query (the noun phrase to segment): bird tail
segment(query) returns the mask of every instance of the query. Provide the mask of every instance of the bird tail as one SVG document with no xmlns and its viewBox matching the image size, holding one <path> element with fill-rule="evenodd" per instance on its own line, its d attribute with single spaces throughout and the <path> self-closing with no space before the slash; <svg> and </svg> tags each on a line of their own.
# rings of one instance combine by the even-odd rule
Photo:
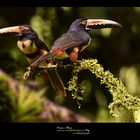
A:
<svg viewBox="0 0 140 140">
<path fill-rule="evenodd" d="M 52 86 L 55 90 L 57 95 L 59 95 L 66 96 L 66 92 L 64 88 L 64 85 L 59 75 L 58 74 L 56 69 L 47 69 L 46 71 L 48 75 L 48 77 L 52 85 Z M 51 52 L 39 58 L 35 61 L 31 63 L 30 67 L 34 69 L 37 68 L 40 63 L 44 61 L 49 59 L 50 58 L 54 57 L 55 55 L 55 54 Z"/>
<path fill-rule="evenodd" d="M 39 58 L 33 62 L 31 63 L 30 67 L 34 68 L 38 67 L 39 64 L 44 61 L 49 59 L 50 58 L 54 57 L 56 54 L 55 54 L 51 52 Z"/>
<path fill-rule="evenodd" d="M 49 59 L 50 58 L 55 57 L 53 56 L 57 55 L 51 52 L 39 58 L 38 61 L 41 62 Z"/>
<path fill-rule="evenodd" d="M 48 69 L 47 72 L 48 76 L 52 86 L 56 92 L 56 94 L 62 96 L 66 97 L 67 96 L 64 86 L 63 82 L 58 74 L 56 69 L 50 69 L 52 70 Z"/>
</svg>

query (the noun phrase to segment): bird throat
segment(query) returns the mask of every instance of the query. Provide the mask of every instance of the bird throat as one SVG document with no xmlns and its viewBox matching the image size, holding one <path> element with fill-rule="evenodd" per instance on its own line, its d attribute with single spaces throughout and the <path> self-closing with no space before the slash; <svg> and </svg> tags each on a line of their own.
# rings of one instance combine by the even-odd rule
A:
<svg viewBox="0 0 140 140">
<path fill-rule="evenodd" d="M 87 46 L 88 48 L 88 46 L 90 43 L 91 42 L 91 38 L 90 37 L 88 44 L 87 44 L 83 46 L 82 47 L 80 51 L 80 52 L 83 51 Z"/>
<path fill-rule="evenodd" d="M 22 53 L 26 55 L 28 62 L 31 63 L 39 58 L 39 57 L 44 55 L 47 54 L 47 51 L 46 51 L 42 49 L 38 49 L 34 43 L 30 40 L 29 39 L 27 40 L 19 40 L 17 43 L 18 48 L 22 51 Z M 44 62 L 43 61 L 40 65 L 41 67 L 45 65 L 46 67 L 46 63 Z"/>
<path fill-rule="evenodd" d="M 21 51 L 25 54 L 29 54 L 34 53 L 37 49 L 37 48 L 34 44 L 34 42 L 33 44 L 31 40 L 26 40 L 22 41 L 24 40 L 20 41 L 20 39 L 17 43 L 17 45 Z"/>
</svg>

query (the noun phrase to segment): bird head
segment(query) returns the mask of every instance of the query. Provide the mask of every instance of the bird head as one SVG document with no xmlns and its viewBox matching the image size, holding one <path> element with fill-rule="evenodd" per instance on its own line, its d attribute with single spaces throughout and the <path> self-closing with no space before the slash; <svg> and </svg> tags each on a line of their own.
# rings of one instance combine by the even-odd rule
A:
<svg viewBox="0 0 140 140">
<path fill-rule="evenodd" d="M 77 31 L 82 29 L 86 31 L 88 31 L 92 29 L 96 29 L 107 28 L 121 28 L 122 26 L 118 23 L 112 20 L 102 19 L 90 19 L 80 18 L 76 20 L 71 24 L 70 29 L 70 30 Z"/>
</svg>

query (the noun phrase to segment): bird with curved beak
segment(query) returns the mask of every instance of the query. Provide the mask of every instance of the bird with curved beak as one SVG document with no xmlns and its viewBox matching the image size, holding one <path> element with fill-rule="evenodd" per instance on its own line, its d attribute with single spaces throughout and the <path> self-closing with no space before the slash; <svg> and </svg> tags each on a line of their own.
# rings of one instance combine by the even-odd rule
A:
<svg viewBox="0 0 140 140">
<path fill-rule="evenodd" d="M 85 49 L 90 43 L 91 39 L 91 38 L 88 33 L 88 31 L 92 29 L 109 28 L 121 28 L 121 25 L 115 21 L 103 19 L 90 19 L 80 18 L 76 20 L 70 25 L 69 30 L 57 39 L 52 46 L 52 47 L 49 53 L 41 57 L 35 61 L 30 65 L 33 69 L 37 68 L 40 63 L 47 60 L 52 59 L 64 59 L 68 57 L 69 57 L 72 62 L 76 62 L 78 58 L 78 53 Z"/>
<path fill-rule="evenodd" d="M 4 28 L 0 29 L 0 35 L 5 35 L 3 34 L 10 35 L 14 35 L 18 36 L 18 38 L 17 45 L 20 50 L 25 54 L 27 59 L 30 65 L 32 63 L 42 56 L 48 54 L 49 50 L 45 43 L 39 39 L 38 35 L 37 34 L 31 27 L 32 26 L 27 25 L 23 25 L 21 26 L 16 26 Z M 57 94 L 60 95 L 66 96 L 66 92 L 64 88 L 64 85 L 58 74 L 56 70 L 48 70 L 45 72 L 47 72 L 49 79 L 53 87 L 56 91 Z M 38 67 L 42 67 L 48 64 L 50 62 L 44 62 Z"/>
</svg>

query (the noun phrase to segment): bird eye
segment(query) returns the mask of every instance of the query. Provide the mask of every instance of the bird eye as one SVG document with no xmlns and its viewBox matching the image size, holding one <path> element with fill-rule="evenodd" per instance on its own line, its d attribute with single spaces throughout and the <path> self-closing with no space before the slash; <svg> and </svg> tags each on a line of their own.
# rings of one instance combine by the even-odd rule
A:
<svg viewBox="0 0 140 140">
<path fill-rule="evenodd" d="M 29 30 L 29 27 L 24 27 L 25 32 L 26 31 Z"/>
<path fill-rule="evenodd" d="M 21 34 L 29 34 L 31 32 L 29 27 L 25 26 L 20 26 L 19 28 L 21 32 Z"/>
<path fill-rule="evenodd" d="M 87 21 L 85 20 L 81 22 L 81 24 L 86 25 L 87 23 Z"/>
</svg>

